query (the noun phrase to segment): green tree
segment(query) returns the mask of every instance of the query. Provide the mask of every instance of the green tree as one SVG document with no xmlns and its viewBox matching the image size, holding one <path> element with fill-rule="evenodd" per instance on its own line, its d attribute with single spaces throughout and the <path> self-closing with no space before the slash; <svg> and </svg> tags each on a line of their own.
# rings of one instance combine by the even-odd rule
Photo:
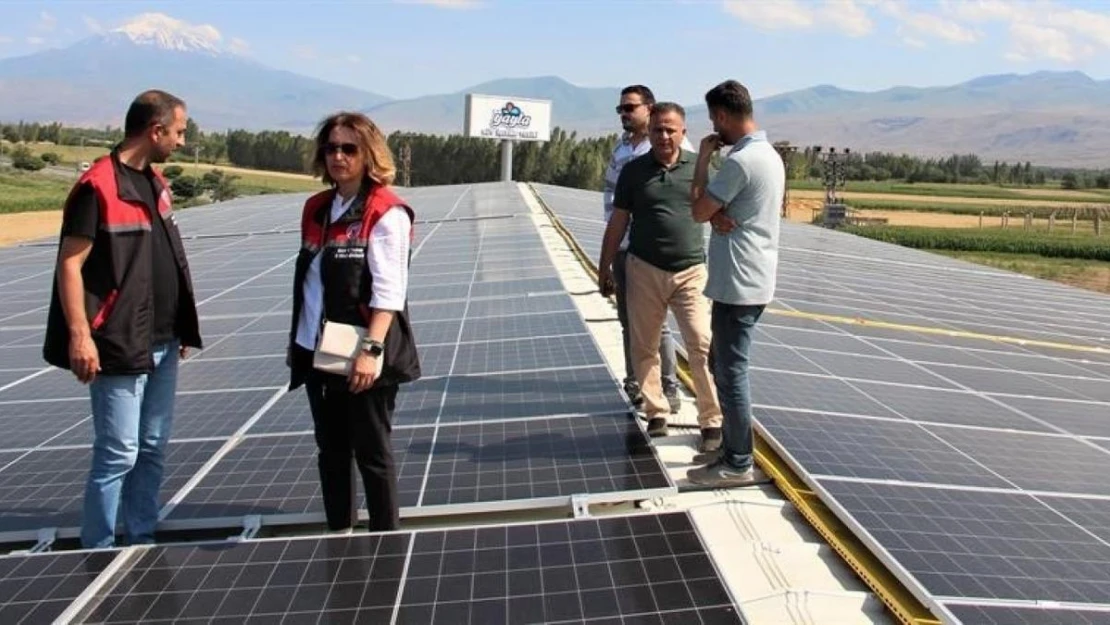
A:
<svg viewBox="0 0 1110 625">
<path fill-rule="evenodd" d="M 172 181 L 171 186 L 171 190 L 176 198 L 182 200 L 188 200 L 198 197 L 204 190 L 201 181 L 192 176 L 179 176 Z"/>
<path fill-rule="evenodd" d="M 13 167 L 29 171 L 37 171 L 43 169 L 46 165 L 42 158 L 33 155 L 28 147 L 24 145 L 20 145 L 12 151 L 11 158 Z"/>
</svg>

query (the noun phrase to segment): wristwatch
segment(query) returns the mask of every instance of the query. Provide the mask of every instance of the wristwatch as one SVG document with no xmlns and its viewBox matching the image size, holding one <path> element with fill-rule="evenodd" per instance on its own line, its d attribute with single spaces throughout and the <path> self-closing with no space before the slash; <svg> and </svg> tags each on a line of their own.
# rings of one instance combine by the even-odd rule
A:
<svg viewBox="0 0 1110 625">
<path fill-rule="evenodd" d="M 384 351 L 384 344 L 379 341 L 371 339 L 364 339 L 361 345 L 361 350 L 373 357 L 379 357 Z"/>
</svg>

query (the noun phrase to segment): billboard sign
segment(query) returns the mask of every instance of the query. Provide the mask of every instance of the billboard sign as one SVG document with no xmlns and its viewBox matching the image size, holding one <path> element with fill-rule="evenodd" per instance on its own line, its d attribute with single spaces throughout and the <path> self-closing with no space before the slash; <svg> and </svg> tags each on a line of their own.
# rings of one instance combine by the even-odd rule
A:
<svg viewBox="0 0 1110 625">
<path fill-rule="evenodd" d="M 501 140 L 526 141 L 546 141 L 550 140 L 551 122 L 551 101 L 506 96 L 467 94 L 464 135 L 470 137 L 478 137 Z"/>
</svg>

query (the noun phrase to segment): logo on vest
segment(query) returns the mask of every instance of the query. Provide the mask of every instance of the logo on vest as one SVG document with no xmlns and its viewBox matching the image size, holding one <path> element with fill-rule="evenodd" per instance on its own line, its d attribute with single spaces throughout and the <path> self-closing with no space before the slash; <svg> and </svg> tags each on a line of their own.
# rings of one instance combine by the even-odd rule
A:
<svg viewBox="0 0 1110 625">
<path fill-rule="evenodd" d="M 361 224 L 357 222 L 351 224 L 347 227 L 346 234 L 346 239 L 353 239 L 357 237 L 361 228 Z"/>
</svg>

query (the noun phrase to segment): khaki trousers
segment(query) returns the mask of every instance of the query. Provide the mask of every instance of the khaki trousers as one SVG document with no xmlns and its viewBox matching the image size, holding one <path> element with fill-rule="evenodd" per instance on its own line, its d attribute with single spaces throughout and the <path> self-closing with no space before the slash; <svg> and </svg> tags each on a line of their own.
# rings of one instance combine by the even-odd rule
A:
<svg viewBox="0 0 1110 625">
<path fill-rule="evenodd" d="M 629 253 L 626 261 L 627 301 L 633 368 L 644 398 L 644 410 L 649 418 L 669 415 L 670 410 L 659 381 L 660 358 L 658 350 L 662 329 L 669 308 L 674 314 L 687 351 L 687 357 L 697 396 L 698 421 L 701 428 L 721 428 L 722 417 L 715 386 L 708 367 L 708 356 L 711 340 L 711 317 L 709 301 L 703 294 L 707 278 L 706 264 L 699 264 L 677 273 L 663 271 Z"/>
</svg>

